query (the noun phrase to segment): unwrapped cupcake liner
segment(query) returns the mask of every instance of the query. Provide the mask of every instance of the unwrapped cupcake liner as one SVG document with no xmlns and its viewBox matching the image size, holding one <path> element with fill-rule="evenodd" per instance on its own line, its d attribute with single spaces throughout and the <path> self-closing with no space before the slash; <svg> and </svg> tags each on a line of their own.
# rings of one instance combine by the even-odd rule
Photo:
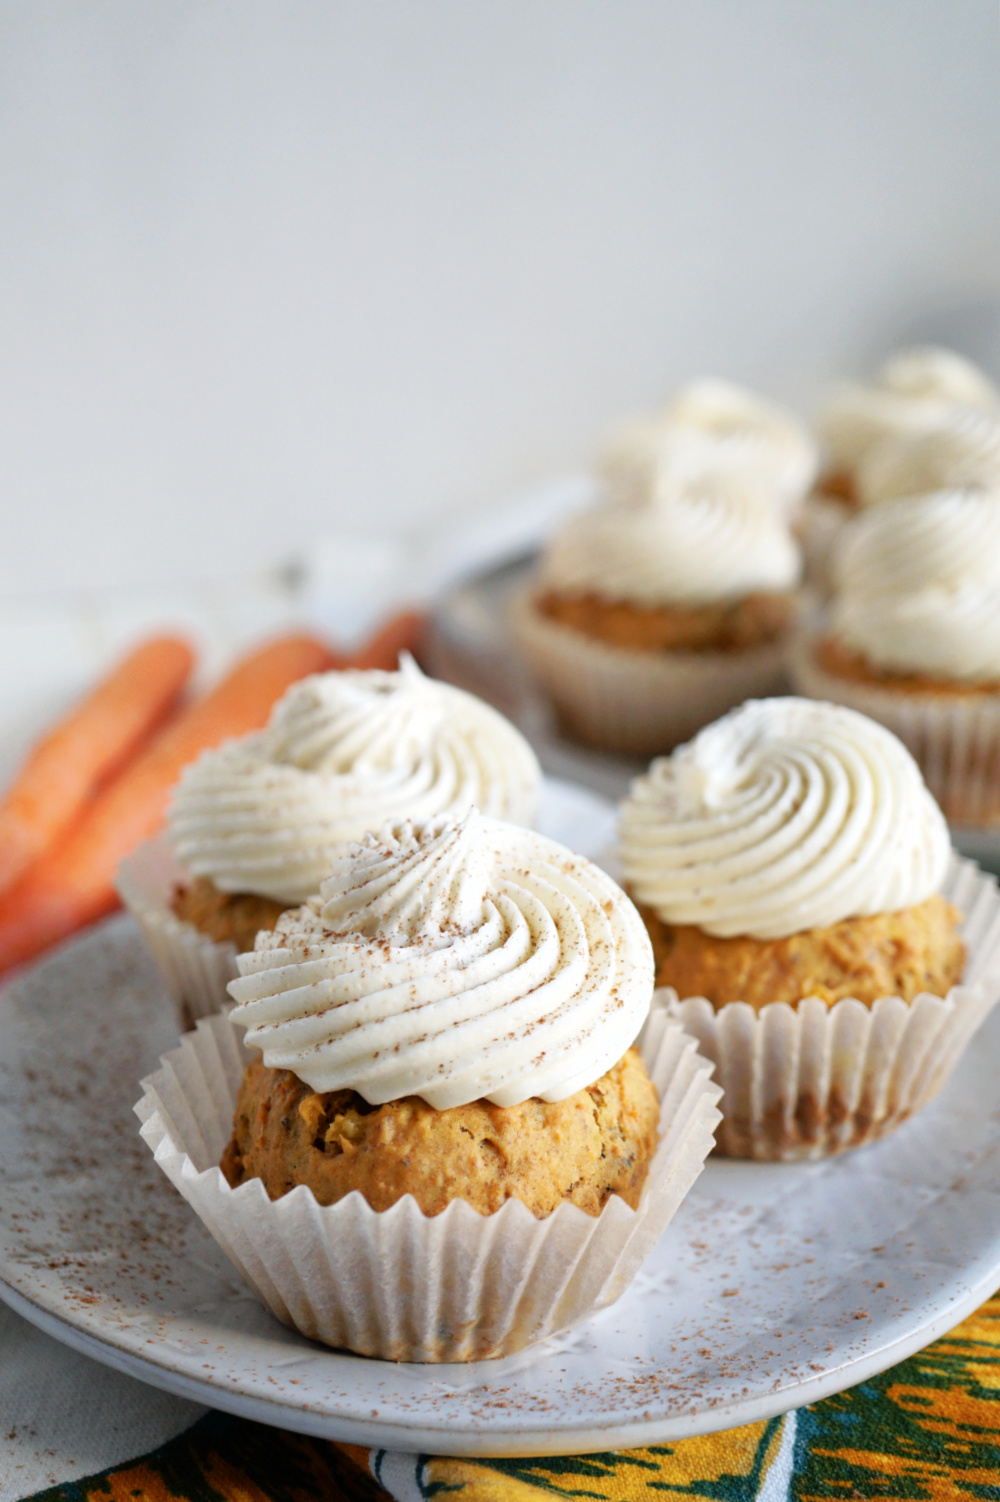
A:
<svg viewBox="0 0 1000 1502">
<path fill-rule="evenodd" d="M 537 680 L 547 692 L 566 731 L 577 740 L 605 749 L 648 757 L 671 749 L 747 698 L 772 696 L 787 691 L 786 639 L 755 648 L 733 652 L 647 651 L 631 650 L 595 640 L 541 614 L 529 590 L 516 597 L 511 610 L 511 628 Z"/>
<path fill-rule="evenodd" d="M 567 1202 L 539 1220 L 517 1199 L 486 1217 L 456 1199 L 438 1216 L 426 1217 L 409 1194 L 385 1212 L 374 1212 L 358 1191 L 330 1206 L 320 1206 L 309 1187 L 299 1186 L 272 1202 L 258 1178 L 231 1189 L 217 1164 L 231 1136 L 238 1086 L 251 1055 L 227 1014 L 206 1017 L 161 1062 L 161 1068 L 141 1083 L 145 1093 L 135 1108 L 157 1163 L 190 1204 L 263 1303 L 283 1322 L 329 1345 L 401 1362 L 464 1361 L 504 1356 L 584 1319 L 621 1296 L 700 1173 L 713 1142 L 720 1092 L 694 1042 L 660 1005 L 654 1005 L 638 1043 L 661 1102 L 660 1137 L 636 1211 L 614 1194 L 596 1218 Z"/>
<path fill-rule="evenodd" d="M 790 670 L 795 691 L 808 697 L 838 703 L 866 714 L 895 733 L 914 756 L 932 793 L 951 823 L 981 828 L 1000 823 L 1000 694 L 914 693 L 840 677 L 823 669 L 816 653 L 823 634 L 821 626 L 814 625 L 797 630 L 790 649 Z"/>
<path fill-rule="evenodd" d="M 232 1004 L 226 989 L 228 981 L 238 976 L 235 946 L 230 942 L 216 942 L 174 914 L 171 905 L 177 887 L 189 885 L 192 878 L 175 854 L 166 833 L 140 845 L 119 867 L 115 884 L 124 904 L 139 926 L 147 945 L 175 1003 L 182 1030 L 193 1026 L 198 1019 L 227 1008 Z"/>
<path fill-rule="evenodd" d="M 970 1040 L 1000 996 L 1000 891 L 994 878 L 980 871 L 973 863 L 954 855 L 942 893 L 965 915 L 963 934 L 968 951 L 965 979 L 942 999 L 923 993 L 908 1004 L 898 997 L 882 997 L 869 1007 L 849 998 L 828 1007 L 816 997 L 801 1001 L 795 1009 L 784 1003 L 769 1004 L 758 1012 L 744 1002 L 730 1003 L 716 1011 L 705 998 L 678 999 L 674 990 L 664 987 L 656 996 L 698 1042 L 701 1053 L 715 1064 L 716 1078 L 723 1090 L 723 1120 L 717 1135 L 717 1152 L 730 1157 L 774 1160 L 819 1159 L 873 1141 L 893 1131 L 941 1090 Z"/>
</svg>

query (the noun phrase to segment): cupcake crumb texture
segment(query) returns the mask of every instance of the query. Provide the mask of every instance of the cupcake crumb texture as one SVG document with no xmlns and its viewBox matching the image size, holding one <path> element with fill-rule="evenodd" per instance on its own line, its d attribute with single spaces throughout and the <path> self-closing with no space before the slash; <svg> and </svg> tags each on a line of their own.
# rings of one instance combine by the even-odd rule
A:
<svg viewBox="0 0 1000 1502">
<path fill-rule="evenodd" d="M 549 589 L 536 602 L 541 614 L 590 638 L 624 648 L 643 651 L 743 651 L 778 640 L 791 624 L 795 608 L 794 594 L 760 591 L 739 598 L 691 605 L 672 604 L 646 605 L 623 600 L 611 600 L 594 593 L 564 594 Z"/>
<path fill-rule="evenodd" d="M 317 1094 L 288 1070 L 268 1068 L 258 1061 L 248 1065 L 237 1100 L 233 1136 L 220 1165 L 232 1188 L 257 1176 L 273 1200 L 301 1184 L 309 1186 L 320 1204 L 329 1205 L 358 1189 L 376 1213 L 385 1210 L 410 1193 L 426 1216 L 438 1215 L 452 1199 L 465 1199 L 479 1214 L 492 1214 L 510 1198 L 520 1199 L 537 1218 L 545 1218 L 566 1200 L 595 1217 L 614 1192 L 636 1209 L 657 1140 L 660 1101 L 638 1053 L 634 1048 L 591 1086 L 555 1104 L 533 1098 L 507 1108 L 481 1100 L 438 1112 L 414 1095 L 375 1108 L 350 1089 Z"/>
<path fill-rule="evenodd" d="M 815 650 L 817 662 L 822 669 L 837 678 L 860 684 L 930 697 L 964 695 L 962 696 L 992 695 L 1000 691 L 1000 677 L 984 682 L 964 682 L 932 676 L 921 673 L 878 668 L 861 652 L 852 650 L 834 637 L 824 637 L 817 642 Z"/>
<path fill-rule="evenodd" d="M 731 1002 L 744 1001 L 757 1011 L 771 1003 L 784 1002 L 795 1008 L 804 998 L 815 997 L 830 1006 L 849 996 L 869 1007 L 883 996 L 899 996 L 909 1004 L 921 993 L 944 997 L 962 978 L 967 951 L 959 932 L 961 913 L 942 896 L 936 895 L 922 903 L 896 912 L 852 918 L 778 939 L 764 940 L 743 936 L 720 939 L 690 925 L 669 925 L 648 909 L 640 909 L 652 939 L 658 986 L 672 986 L 681 998 L 705 997 L 717 1010 Z"/>
<path fill-rule="evenodd" d="M 171 905 L 174 915 L 180 920 L 191 924 L 200 932 L 217 943 L 232 942 L 238 953 L 253 951 L 256 933 L 263 930 L 273 930 L 279 917 L 287 907 L 285 903 L 251 893 L 229 893 L 219 890 L 209 877 L 197 877 L 190 885 L 177 888 Z"/>
</svg>

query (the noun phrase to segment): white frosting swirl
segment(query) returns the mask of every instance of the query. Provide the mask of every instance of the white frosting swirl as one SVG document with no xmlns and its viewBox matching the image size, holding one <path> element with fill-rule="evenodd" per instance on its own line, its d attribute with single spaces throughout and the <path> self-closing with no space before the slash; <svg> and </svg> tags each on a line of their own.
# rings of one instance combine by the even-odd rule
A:
<svg viewBox="0 0 1000 1502">
<path fill-rule="evenodd" d="M 876 444 L 860 461 L 856 477 L 857 497 L 865 507 L 898 498 L 910 497 L 948 488 L 970 488 L 1000 490 L 1000 410 L 964 407 L 954 407 L 948 417 L 923 429 L 889 437 Z"/>
<path fill-rule="evenodd" d="M 790 698 L 749 702 L 702 731 L 635 781 L 621 812 L 621 855 L 626 878 L 637 900 L 653 908 L 667 923 L 696 925 L 712 935 L 778 938 L 852 917 L 894 911 L 926 900 L 940 888 L 950 853 L 947 826 L 908 751 L 891 732 L 852 710 L 819 702 Z"/>
<path fill-rule="evenodd" d="M 758 590 L 790 590 L 798 581 L 801 565 L 799 550 L 789 530 L 777 512 L 750 491 L 706 484 L 678 488 L 673 496 L 646 505 L 601 507 L 574 517 L 551 542 L 541 562 L 541 583 L 566 594 L 585 593 L 641 605 L 698 604 L 737 598 Z"/>
<path fill-rule="evenodd" d="M 247 1043 L 261 1049 L 266 1066 L 288 1068 L 317 1092 L 351 1087 L 374 1105 L 415 1093 L 439 1110 L 484 1098 L 505 1107 L 534 1096 L 556 1102 L 591 1084 L 619 1059 L 635 1039 L 648 1011 L 654 986 L 652 948 L 638 914 L 624 893 L 596 866 L 549 839 L 471 812 L 460 823 L 445 819 L 419 829 L 407 824 L 372 835 L 335 861 L 318 900 L 282 916 L 275 932 L 258 934 L 256 951 L 239 957 L 241 978 L 230 983 L 234 1020 L 248 1026 Z"/>
<path fill-rule="evenodd" d="M 983 370 L 970 360 L 954 351 L 941 346 L 926 345 L 905 347 L 895 351 L 885 360 L 878 373 L 877 382 L 883 389 L 916 399 L 943 399 L 970 405 L 993 405 L 1000 401 L 1000 391 Z"/>
<path fill-rule="evenodd" d="M 832 633 L 849 648 L 863 654 L 876 668 L 971 683 L 1000 679 L 1000 494 L 989 492 L 953 490 L 888 502 L 852 520 L 842 533 L 835 573 L 838 588 L 831 614 Z"/>
<path fill-rule="evenodd" d="M 658 417 L 635 421 L 619 430 L 605 449 L 600 466 L 610 500 L 624 504 L 642 503 L 680 486 L 705 481 L 728 482 L 757 491 L 787 515 L 809 490 L 818 469 L 818 449 L 804 426 L 789 412 L 727 382 L 706 378 L 683 387 Z"/>
<path fill-rule="evenodd" d="M 932 346 L 899 350 L 886 361 L 872 383 L 843 384 L 831 397 L 819 421 L 831 468 L 852 471 L 875 445 L 888 437 L 919 432 L 926 427 L 948 421 L 956 407 L 992 407 L 1000 404 L 1000 391 L 977 366 L 952 351 Z"/>
<path fill-rule="evenodd" d="M 404 658 L 399 672 L 349 671 L 315 675 L 292 686 L 275 708 L 267 728 L 205 753 L 184 771 L 175 790 L 168 817 L 171 840 L 180 860 L 194 876 L 209 876 L 222 891 L 256 893 L 289 903 L 301 902 L 318 891 L 335 851 L 388 821 L 410 816 L 421 821 L 445 813 L 460 815 L 474 805 L 491 815 L 530 825 L 536 814 L 541 779 L 537 759 L 523 736 L 493 708 L 460 689 L 425 678 L 410 658 Z"/>
</svg>

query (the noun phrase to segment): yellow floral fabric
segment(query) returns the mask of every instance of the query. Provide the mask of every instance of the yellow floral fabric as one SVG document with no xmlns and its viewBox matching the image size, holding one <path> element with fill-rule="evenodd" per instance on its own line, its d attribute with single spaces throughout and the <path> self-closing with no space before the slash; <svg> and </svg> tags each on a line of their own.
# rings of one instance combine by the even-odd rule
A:
<svg viewBox="0 0 1000 1502">
<path fill-rule="evenodd" d="M 152 1454 L 97 1476 L 36 1494 L 47 1502 L 367 1502 L 432 1502 L 553 1502 L 554 1498 L 625 1502 L 665 1502 L 674 1497 L 710 1502 L 820 1502 L 834 1498 L 886 1502 L 1000 1501 L 1000 1294 L 944 1338 L 889 1371 L 839 1395 L 776 1419 L 676 1443 L 636 1450 L 549 1458 L 474 1460 L 396 1454 L 306 1438 L 216 1413 Z"/>
</svg>

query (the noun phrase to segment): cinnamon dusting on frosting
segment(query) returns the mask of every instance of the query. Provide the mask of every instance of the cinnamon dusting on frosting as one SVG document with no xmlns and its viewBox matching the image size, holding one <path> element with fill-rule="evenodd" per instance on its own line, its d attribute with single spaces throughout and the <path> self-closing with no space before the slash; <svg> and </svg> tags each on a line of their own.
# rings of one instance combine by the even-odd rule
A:
<svg viewBox="0 0 1000 1502">
<path fill-rule="evenodd" d="M 419 828 L 407 823 L 367 837 L 336 860 L 317 900 L 283 915 L 273 932 L 259 934 L 255 951 L 239 958 L 241 977 L 229 985 L 237 1007 L 234 1018 L 248 1027 L 247 1042 L 261 1049 L 268 1068 L 288 1068 L 318 1092 L 351 1088 L 375 1104 L 415 1094 L 440 1110 L 481 1098 L 506 1107 L 533 1096 L 554 1102 L 588 1086 L 621 1057 L 640 1029 L 651 1001 L 653 964 L 650 943 L 634 906 L 602 870 L 551 840 L 471 812 L 460 822 L 445 818 Z"/>
</svg>

